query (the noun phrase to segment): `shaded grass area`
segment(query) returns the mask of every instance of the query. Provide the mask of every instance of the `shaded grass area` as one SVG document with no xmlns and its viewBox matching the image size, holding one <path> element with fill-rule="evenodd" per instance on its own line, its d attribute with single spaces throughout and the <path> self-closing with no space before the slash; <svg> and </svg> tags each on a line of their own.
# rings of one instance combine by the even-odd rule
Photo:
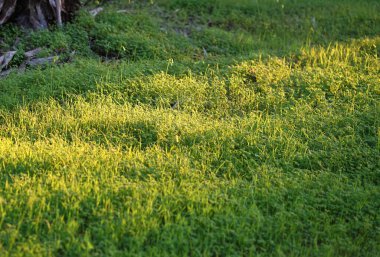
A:
<svg viewBox="0 0 380 257">
<path fill-rule="evenodd" d="M 74 23 L 48 33 L 43 31 L 26 34 L 13 27 L 0 28 L 2 49 L 10 49 L 16 37 L 20 37 L 18 48 L 22 52 L 38 46 L 46 46 L 41 55 L 78 53 L 75 61 L 66 64 L 27 70 L 24 74 L 13 73 L 0 82 L 0 255 L 11 256 L 283 256 L 378 256 L 380 236 L 380 168 L 379 113 L 380 87 L 378 51 L 380 46 L 378 1 L 215 1 L 161 1 L 151 2 L 120 1 L 106 6 L 106 11 L 94 19 L 83 12 Z"/>
</svg>

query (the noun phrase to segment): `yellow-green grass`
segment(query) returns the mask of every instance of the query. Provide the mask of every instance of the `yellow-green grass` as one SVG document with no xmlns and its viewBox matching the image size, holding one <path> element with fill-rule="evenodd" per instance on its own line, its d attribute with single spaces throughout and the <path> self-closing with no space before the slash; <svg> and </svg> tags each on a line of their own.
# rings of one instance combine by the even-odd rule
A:
<svg viewBox="0 0 380 257">
<path fill-rule="evenodd" d="M 380 140 L 380 123 L 379 3 L 375 1 L 216 1 L 213 5 L 207 1 L 161 1 L 151 2 L 118 1 L 107 6 L 105 12 L 95 19 L 83 13 L 73 23 L 49 33 L 42 31 L 26 34 L 11 26 L 0 29 L 0 34 L 9 36 L 2 43 L 2 49 L 10 48 L 11 37 L 20 37 L 19 52 L 29 50 L 26 42 L 44 46 L 41 56 L 59 53 L 64 56 L 78 50 L 74 62 L 29 70 L 22 74 L 15 72 L 0 80 L 0 256 L 378 256 L 380 249 Z M 13 65 L 23 61 L 20 54 Z"/>
</svg>

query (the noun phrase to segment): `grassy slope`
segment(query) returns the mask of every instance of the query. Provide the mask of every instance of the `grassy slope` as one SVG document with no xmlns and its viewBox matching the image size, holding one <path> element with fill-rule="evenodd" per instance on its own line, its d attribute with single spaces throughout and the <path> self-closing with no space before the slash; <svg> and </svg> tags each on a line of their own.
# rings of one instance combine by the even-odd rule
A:
<svg viewBox="0 0 380 257">
<path fill-rule="evenodd" d="M 76 49 L 76 56 L 73 62 L 62 65 L 30 70 L 22 74 L 13 73 L 0 82 L 0 256 L 124 256 L 138 255 L 205 256 L 375 256 L 380 252 L 380 189 L 379 136 L 380 64 L 378 59 L 380 43 L 380 4 L 376 1 L 325 0 L 313 1 L 277 1 L 219 0 L 214 2 L 197 0 L 159 0 L 152 3 L 116 1 L 94 20 L 83 12 L 77 21 L 60 30 L 25 34 L 13 27 L 0 28 L 0 47 L 6 51 L 19 36 L 18 55 L 12 65 L 22 62 L 22 52 L 44 45 L 41 56 L 59 53 L 63 58 Z M 113 61 L 98 58 L 105 55 Z"/>
</svg>

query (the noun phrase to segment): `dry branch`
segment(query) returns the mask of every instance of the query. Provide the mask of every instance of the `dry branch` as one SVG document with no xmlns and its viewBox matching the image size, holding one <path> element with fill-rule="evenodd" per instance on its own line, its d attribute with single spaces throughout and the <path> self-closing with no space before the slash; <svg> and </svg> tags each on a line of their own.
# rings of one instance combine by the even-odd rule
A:
<svg viewBox="0 0 380 257">
<path fill-rule="evenodd" d="M 13 58 L 16 53 L 16 51 L 10 51 L 8 52 L 7 52 L 3 55 L 0 56 L 0 71 L 1 71 L 8 66 L 8 65 Z"/>
</svg>

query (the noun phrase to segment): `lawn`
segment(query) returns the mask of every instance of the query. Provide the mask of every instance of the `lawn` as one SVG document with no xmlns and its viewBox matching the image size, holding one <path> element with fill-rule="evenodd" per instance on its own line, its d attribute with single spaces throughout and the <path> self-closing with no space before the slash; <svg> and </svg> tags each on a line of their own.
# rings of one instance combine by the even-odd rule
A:
<svg viewBox="0 0 380 257">
<path fill-rule="evenodd" d="M 74 21 L 61 28 L 52 27 L 49 31 L 25 31 L 9 24 L 0 28 L 0 48 L 2 52 L 16 48 L 17 53 L 10 65 L 15 70 L 0 80 L 0 256 L 372 256 L 380 256 L 380 2 L 376 0 L 214 0 L 158 0 L 142 1 L 120 0 L 103 3 L 104 10 L 93 18 L 88 12 L 93 6 L 83 8 Z M 24 62 L 24 53 L 41 46 L 39 57 L 57 56 L 53 64 L 18 71 L 19 65 Z"/>
</svg>

